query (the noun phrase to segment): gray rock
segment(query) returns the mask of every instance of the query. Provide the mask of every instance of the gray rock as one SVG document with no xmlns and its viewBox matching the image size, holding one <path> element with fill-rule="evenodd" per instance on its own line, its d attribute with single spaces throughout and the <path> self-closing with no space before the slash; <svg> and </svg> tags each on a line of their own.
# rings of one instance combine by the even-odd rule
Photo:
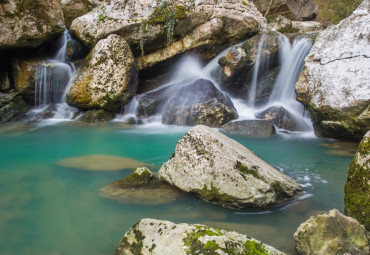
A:
<svg viewBox="0 0 370 255">
<path fill-rule="evenodd" d="M 370 46 L 368 39 L 370 24 L 369 8 L 370 4 L 369 0 L 365 0 L 349 17 L 343 20 L 337 25 L 331 27 L 321 32 L 309 54 L 306 58 L 304 67 L 296 84 L 297 99 L 305 104 L 311 114 L 314 124 L 316 134 L 320 136 L 342 139 L 360 140 L 368 130 L 370 125 Z"/>
<path fill-rule="evenodd" d="M 116 255 L 147 254 L 156 254 L 167 255 L 174 254 L 178 255 L 195 254 L 258 254 L 283 255 L 285 254 L 276 249 L 248 236 L 233 232 L 197 224 L 177 224 L 167 221 L 163 221 L 152 219 L 142 219 L 129 230 L 123 237 L 116 249 Z"/>
<path fill-rule="evenodd" d="M 196 126 L 191 129 L 180 139 L 172 156 L 159 170 L 159 176 L 171 184 L 187 192 L 195 193 L 204 200 L 215 204 L 219 204 L 226 207 L 240 208 L 249 207 L 258 207 L 263 208 L 293 198 L 302 193 L 302 189 L 300 185 L 289 177 L 281 173 L 258 157 L 254 153 L 235 141 L 212 129 L 205 126 Z"/>
<path fill-rule="evenodd" d="M 28 110 L 29 110 L 29 107 L 25 101 L 18 94 L 13 92 L 13 93 L 6 94 L 0 93 L 0 123 L 19 120 L 23 118 Z"/>
<path fill-rule="evenodd" d="M 279 15 L 275 18 L 273 22 L 268 25 L 268 29 L 274 30 L 285 34 L 288 33 L 305 33 L 310 32 L 319 31 L 324 29 L 324 26 L 320 23 L 316 21 L 292 21 L 288 19 L 285 17 Z"/>
<path fill-rule="evenodd" d="M 320 215 L 313 217 L 301 224 L 294 235 L 295 243 L 297 252 L 301 255 L 328 254 L 354 254 L 365 255 L 369 254 L 369 240 L 370 236 L 363 226 L 358 223 L 355 219 L 342 215 L 337 209 L 333 209 L 327 214 Z"/>
<path fill-rule="evenodd" d="M 292 114 L 283 107 L 281 106 L 272 106 L 263 111 L 256 114 L 255 117 L 263 120 L 270 121 L 279 128 L 291 131 L 301 131 L 305 130 L 304 126 L 299 122 L 302 120 L 297 120 Z"/>
<path fill-rule="evenodd" d="M 61 0 L 61 6 L 63 13 L 65 21 L 65 24 L 68 28 L 72 23 L 72 21 L 76 18 L 81 16 L 89 12 L 90 11 L 102 2 L 102 0 Z"/>
<path fill-rule="evenodd" d="M 245 121 L 240 121 L 230 122 L 221 126 L 220 131 L 233 134 L 245 135 L 252 136 L 263 137 L 267 137 L 275 134 L 276 132 L 274 125 L 270 121 L 262 120 L 243 120 Z"/>
</svg>

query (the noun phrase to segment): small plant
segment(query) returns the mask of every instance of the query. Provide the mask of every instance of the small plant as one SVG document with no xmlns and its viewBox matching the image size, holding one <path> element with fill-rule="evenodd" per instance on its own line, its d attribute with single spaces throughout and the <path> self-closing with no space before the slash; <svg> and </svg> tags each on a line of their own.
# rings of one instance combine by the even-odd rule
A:
<svg viewBox="0 0 370 255">
<path fill-rule="evenodd" d="M 247 2 L 243 0 L 242 3 L 243 5 L 248 6 L 248 3 Z"/>
<path fill-rule="evenodd" d="M 98 16 L 98 20 L 101 21 L 105 19 L 104 15 L 103 14 L 99 14 Z"/>
</svg>

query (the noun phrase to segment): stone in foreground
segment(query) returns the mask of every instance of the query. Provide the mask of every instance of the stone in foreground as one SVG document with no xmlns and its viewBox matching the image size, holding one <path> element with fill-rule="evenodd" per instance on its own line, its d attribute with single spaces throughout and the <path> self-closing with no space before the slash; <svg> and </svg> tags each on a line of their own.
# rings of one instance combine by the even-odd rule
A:
<svg viewBox="0 0 370 255">
<path fill-rule="evenodd" d="M 169 160 L 163 165 L 159 171 L 159 176 L 171 184 L 187 192 L 198 194 L 204 200 L 211 203 L 233 208 L 257 207 L 262 208 L 293 198 L 302 193 L 302 188 L 298 183 L 289 177 L 281 173 L 270 165 L 265 162 L 251 151 L 240 144 L 213 129 L 201 125 L 192 128 L 188 133 L 183 136 L 177 145 L 175 151 Z"/>
<path fill-rule="evenodd" d="M 250 237 L 235 232 L 231 232 L 202 225 L 194 224 L 196 225 L 181 223 L 183 224 L 177 224 L 167 221 L 163 221 L 152 219 L 142 219 L 129 230 L 123 237 L 116 249 L 116 255 L 147 254 L 175 255 L 198 254 L 230 254 L 241 255 L 245 254 L 266 255 L 283 255 L 283 253 L 270 246 L 262 243 Z"/>
<path fill-rule="evenodd" d="M 233 134 L 244 135 L 248 136 L 267 137 L 275 134 L 276 132 L 274 125 L 270 121 L 264 120 L 243 120 L 245 121 L 240 121 L 230 122 L 225 124 L 220 127 L 220 131 Z"/>
<path fill-rule="evenodd" d="M 354 218 L 358 220 L 362 224 L 364 224 L 365 228 L 370 232 L 370 153 L 370 132 L 369 130 L 363 138 L 353 159 L 349 167 L 348 172 L 347 180 L 345 186 L 344 192 L 345 214 Z"/>
<path fill-rule="evenodd" d="M 329 213 L 313 217 L 300 225 L 294 236 L 296 247 L 298 254 L 312 255 L 317 254 L 352 254 L 365 255 L 369 254 L 369 241 L 370 235 L 361 224 L 353 218 L 342 215 L 337 209 L 333 209 Z"/>
</svg>

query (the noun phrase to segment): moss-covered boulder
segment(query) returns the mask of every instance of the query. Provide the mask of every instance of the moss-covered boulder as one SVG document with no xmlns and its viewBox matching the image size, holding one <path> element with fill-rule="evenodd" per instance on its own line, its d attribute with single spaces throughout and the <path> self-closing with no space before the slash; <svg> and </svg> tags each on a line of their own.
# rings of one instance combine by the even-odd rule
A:
<svg viewBox="0 0 370 255">
<path fill-rule="evenodd" d="M 336 209 L 332 209 L 328 214 L 324 214 L 312 217 L 308 220 L 301 224 L 294 235 L 296 249 L 299 255 L 329 254 L 353 254 L 366 255 L 370 253 L 369 246 L 370 235 L 358 221 L 350 217 L 345 216 Z"/>
<path fill-rule="evenodd" d="M 305 61 L 305 64 L 296 84 L 297 99 L 305 104 L 310 113 L 314 123 L 315 133 L 319 136 L 341 139 L 360 140 L 370 127 L 370 57 L 369 59 L 370 45 L 368 39 L 368 29 L 370 25 L 370 16 L 369 11 L 370 1 L 366 0 L 355 10 L 351 16 L 342 21 L 337 25 L 331 27 L 321 32 Z"/>
<path fill-rule="evenodd" d="M 117 35 L 111 35 L 104 39 L 100 40 L 86 58 L 85 62 L 76 76 L 70 88 L 67 92 L 66 99 L 67 103 L 72 106 L 81 109 L 104 109 L 108 111 L 115 111 L 119 109 L 131 99 L 137 90 L 137 72 L 136 63 L 129 46 L 123 38 Z"/>
<path fill-rule="evenodd" d="M 19 47 L 35 47 L 40 45 L 44 42 L 61 33 L 65 29 L 63 15 L 61 7 L 60 0 L 8 0 L 0 3 L 0 49 L 3 49 Z"/>
<path fill-rule="evenodd" d="M 363 138 L 353 159 L 349 167 L 348 172 L 347 180 L 345 186 L 344 192 L 345 214 L 354 218 L 358 220 L 362 224 L 364 224 L 365 228 L 370 232 L 370 131 L 368 131 Z"/>
<path fill-rule="evenodd" d="M 116 255 L 147 254 L 160 254 L 165 255 L 174 254 L 178 255 L 197 254 L 211 255 L 216 254 L 223 254 L 246 255 L 250 254 L 257 255 L 285 255 L 276 249 L 248 236 L 233 232 L 197 224 L 177 224 L 167 221 L 163 221 L 152 219 L 142 219 L 131 228 L 122 238 L 116 249 Z"/>
<path fill-rule="evenodd" d="M 78 118 L 79 121 L 88 122 L 88 123 L 95 122 L 101 122 L 113 120 L 115 118 L 115 114 L 111 112 L 106 111 L 102 109 L 98 109 L 100 110 L 92 110 L 82 113 L 82 116 Z"/>
<path fill-rule="evenodd" d="M 234 208 L 256 207 L 263 208 L 284 201 L 286 201 L 302 194 L 302 188 L 298 183 L 289 177 L 283 174 L 273 167 L 265 162 L 251 151 L 242 145 L 211 128 L 204 126 L 196 126 L 189 130 L 179 141 L 174 152 L 171 157 L 159 170 L 159 176 L 171 184 L 187 192 L 194 193 L 204 200 L 211 203 Z"/>
<path fill-rule="evenodd" d="M 6 94 L 0 93 L 0 123 L 2 123 L 12 121 L 16 121 L 24 117 L 26 113 L 29 109 L 29 107 L 25 101 L 17 94 L 19 93 L 12 93 Z"/>
</svg>

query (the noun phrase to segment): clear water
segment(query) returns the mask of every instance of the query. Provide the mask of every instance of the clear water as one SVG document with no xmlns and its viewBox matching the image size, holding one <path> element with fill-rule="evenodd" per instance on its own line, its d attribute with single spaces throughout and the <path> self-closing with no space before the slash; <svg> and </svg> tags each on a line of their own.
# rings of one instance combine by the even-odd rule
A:
<svg viewBox="0 0 370 255">
<path fill-rule="evenodd" d="M 290 254 L 294 254 L 293 234 L 299 225 L 310 216 L 334 208 L 343 209 L 343 187 L 346 177 L 347 168 L 351 160 L 351 156 L 336 156 L 332 154 L 343 154 L 340 149 L 336 153 L 322 144 L 333 145 L 334 141 L 315 138 L 307 138 L 291 135 L 280 135 L 267 139 L 232 137 L 252 150 L 259 156 L 299 182 L 304 186 L 305 194 L 301 199 L 276 207 L 263 210 L 234 210 L 208 204 L 195 197 L 189 195 L 165 205 L 154 206 L 121 204 L 99 197 L 99 189 L 113 181 L 127 176 L 131 171 L 107 172 L 90 172 L 60 167 L 55 164 L 58 160 L 70 157 L 94 154 L 102 154 L 132 158 L 152 164 L 152 170 L 156 171 L 171 156 L 177 142 L 188 128 L 164 127 L 141 127 L 127 128 L 123 123 L 114 123 L 94 126 L 82 125 L 75 122 L 66 122 L 56 125 L 39 126 L 20 123 L 0 126 L 0 254 L 76 254 L 114 254 L 115 247 L 125 232 L 140 219 L 147 217 L 178 222 L 199 223 L 247 234 Z"/>
</svg>

